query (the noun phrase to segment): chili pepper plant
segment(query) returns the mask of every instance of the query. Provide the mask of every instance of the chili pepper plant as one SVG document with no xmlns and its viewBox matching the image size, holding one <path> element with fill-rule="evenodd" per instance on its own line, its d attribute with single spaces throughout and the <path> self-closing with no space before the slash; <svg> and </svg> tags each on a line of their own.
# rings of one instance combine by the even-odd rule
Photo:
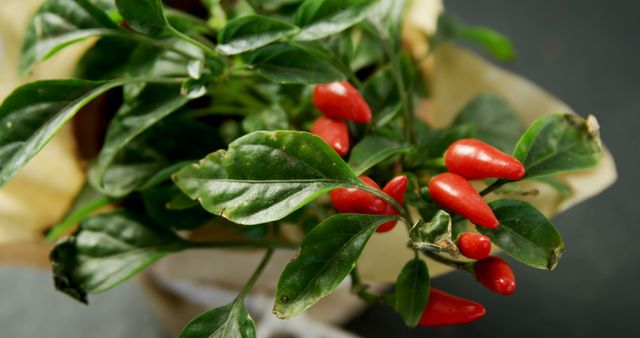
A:
<svg viewBox="0 0 640 338">
<path fill-rule="evenodd" d="M 369 302 L 381 302 L 396 310 L 408 326 L 461 324 L 478 319 L 486 313 L 483 305 L 431 288 L 427 258 L 463 271 L 460 276 L 506 296 L 516 290 L 515 276 L 506 260 L 489 254 L 493 244 L 519 263 L 535 268 L 553 270 L 564 249 L 563 239 L 548 219 L 532 205 L 516 197 L 530 194 L 519 183 L 537 179 L 558 189 L 566 188 L 557 175 L 594 167 L 603 156 L 595 118 L 561 113 L 544 116 L 526 127 L 502 98 L 487 92 L 471 99 L 448 128 L 434 128 L 417 115 L 418 107 L 432 96 L 419 65 L 441 46 L 458 39 L 473 43 L 501 62 L 514 57 L 508 38 L 490 29 L 465 25 L 445 12 L 439 17 L 437 33 L 424 37 L 432 52 L 418 58 L 403 45 L 401 24 L 409 1 L 395 0 L 203 0 L 192 13 L 151 0 L 45 0 L 28 27 L 21 53 L 20 71 L 27 74 L 34 63 L 47 59 L 69 45 L 93 37 L 95 41 L 78 62 L 75 79 L 35 81 L 15 89 L 0 107 L 0 184 L 5 184 L 89 103 L 102 95 L 114 106 L 99 152 L 88 164 L 88 180 L 65 218 L 47 233 L 48 240 L 59 240 L 51 253 L 55 288 L 86 304 L 89 296 L 114 288 L 162 257 L 188 249 L 264 249 L 264 258 L 233 303 L 204 312 L 185 327 L 180 337 L 255 337 L 255 326 L 243 303 L 275 250 L 299 250 L 297 255 L 282 272 L 274 297 L 273 315 L 283 319 L 295 317 L 335 290 L 346 278 L 351 280 L 353 295 Z M 406 242 L 416 255 L 404 265 L 391 292 L 375 292 L 358 274 L 358 260 L 371 236 L 383 236 L 396 227 L 406 228 Z M 242 240 L 205 242 L 187 239 L 184 234 L 212 223 L 223 223 L 241 236 Z M 306 234 L 300 243 L 288 240 L 279 233 L 283 223 L 294 223 Z M 501 198 L 506 190 L 517 198 Z"/>
</svg>

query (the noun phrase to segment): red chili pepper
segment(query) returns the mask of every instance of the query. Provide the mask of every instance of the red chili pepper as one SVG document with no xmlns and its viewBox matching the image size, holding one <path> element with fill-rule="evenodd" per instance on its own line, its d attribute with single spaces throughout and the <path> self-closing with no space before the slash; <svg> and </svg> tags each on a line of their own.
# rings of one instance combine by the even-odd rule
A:
<svg viewBox="0 0 640 338">
<path fill-rule="evenodd" d="M 311 128 L 311 132 L 321 138 L 337 152 L 340 156 L 344 156 L 348 153 L 350 145 L 349 142 L 349 133 L 348 128 L 344 121 L 329 118 L 322 116 L 314 122 Z"/>
<path fill-rule="evenodd" d="M 436 175 L 429 181 L 429 192 L 434 201 L 446 209 L 450 210 L 467 218 L 473 223 L 488 228 L 495 228 L 499 226 L 499 222 L 490 208 L 477 191 L 468 183 L 466 179 L 456 174 L 447 172 Z"/>
<path fill-rule="evenodd" d="M 514 273 L 506 261 L 499 257 L 495 256 L 491 256 L 477 262 L 475 266 L 475 273 L 478 280 L 482 285 L 495 292 L 504 295 L 509 295 L 516 291 L 516 285 Z"/>
<path fill-rule="evenodd" d="M 406 176 L 402 175 L 403 176 L 397 176 L 388 182 L 382 190 L 397 201 L 400 205 L 404 205 L 404 196 L 406 191 L 408 180 Z M 397 223 L 397 221 L 392 221 L 383 224 L 379 226 L 376 230 L 377 232 L 382 233 L 387 232 L 393 229 Z M 391 204 L 387 203 L 387 207 L 385 211 L 385 215 L 398 215 L 399 213 Z"/>
<path fill-rule="evenodd" d="M 334 206 L 338 212 L 345 213 L 379 214 L 382 214 L 386 211 L 388 203 L 382 199 L 370 193 L 354 188 L 339 188 L 331 191 L 330 195 Z M 366 176 L 360 176 L 359 178 L 368 185 L 377 189 L 380 189 L 377 183 L 368 177 Z"/>
<path fill-rule="evenodd" d="M 371 111 L 366 101 L 354 87 L 348 82 L 332 82 L 334 83 L 319 84 L 315 86 L 313 93 L 313 100 L 316 107 L 328 117 L 333 118 L 342 118 L 361 123 L 368 122 L 372 119 Z"/>
<path fill-rule="evenodd" d="M 484 235 L 467 232 L 461 234 L 458 238 L 457 244 L 460 251 L 465 257 L 478 260 L 483 259 L 489 256 L 491 248 L 491 241 L 489 237 Z"/>
<path fill-rule="evenodd" d="M 423 313 L 418 326 L 441 326 L 463 324 L 475 321 L 485 316 L 486 312 L 485 308 L 481 304 L 452 295 L 438 289 L 430 288 L 430 292 L 428 304 Z"/>
<path fill-rule="evenodd" d="M 474 139 L 462 139 L 455 142 L 449 146 L 445 154 L 445 163 L 448 170 L 449 171 L 469 179 L 502 178 L 512 180 L 517 180 L 521 179 L 525 176 L 526 172 L 522 163 L 515 158 L 507 154 L 484 142 Z"/>
</svg>

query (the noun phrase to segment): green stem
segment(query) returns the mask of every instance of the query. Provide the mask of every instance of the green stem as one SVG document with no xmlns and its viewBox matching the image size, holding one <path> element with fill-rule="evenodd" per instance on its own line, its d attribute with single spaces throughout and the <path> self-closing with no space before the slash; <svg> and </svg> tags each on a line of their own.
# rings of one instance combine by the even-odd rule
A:
<svg viewBox="0 0 640 338">
<path fill-rule="evenodd" d="M 445 161 L 443 157 L 438 157 L 440 158 L 436 158 L 430 159 L 424 162 L 425 165 L 432 167 L 442 167 L 442 168 L 446 167 Z"/>
<path fill-rule="evenodd" d="M 405 208 L 401 205 L 394 199 L 390 196 L 381 190 L 371 187 L 365 184 L 356 187 L 359 189 L 373 194 L 381 198 L 392 205 L 399 213 L 404 222 L 410 225 L 411 217 Z"/>
<path fill-rule="evenodd" d="M 239 295 L 237 299 L 243 299 L 251 290 L 264 270 L 266 266 L 270 260 L 273 254 L 274 250 L 273 248 L 269 248 L 266 253 L 262 260 L 248 281 Z"/>
<path fill-rule="evenodd" d="M 218 53 L 210 46 L 205 45 L 203 42 L 197 40 L 186 34 L 185 34 L 170 26 L 169 27 L 169 31 L 175 36 L 185 41 L 190 43 L 204 51 L 206 54 L 213 57 L 217 57 Z"/>
<path fill-rule="evenodd" d="M 362 85 L 361 81 L 357 77 L 355 74 L 348 65 L 343 62 L 338 56 L 333 53 L 331 53 L 331 57 L 333 65 L 335 66 L 339 69 L 346 75 L 348 79 L 356 88 L 360 88 Z"/>
<path fill-rule="evenodd" d="M 385 303 L 386 299 L 387 299 L 384 294 L 378 294 L 367 291 L 369 285 L 363 284 L 360 276 L 357 270 L 356 266 L 350 273 L 352 281 L 352 286 L 351 291 L 360 298 L 365 301 L 371 303 Z"/>
<path fill-rule="evenodd" d="M 402 75 L 402 71 L 398 61 L 398 57 L 394 50 L 392 50 L 387 39 L 384 38 L 385 34 L 379 34 L 383 48 L 390 61 L 392 73 L 397 86 L 400 97 L 403 112 L 404 128 L 405 138 L 409 143 L 414 143 L 413 122 L 413 112 L 412 103 L 409 97 Z"/>
<path fill-rule="evenodd" d="M 430 251 L 422 251 L 422 253 L 431 259 L 442 264 L 444 264 L 457 269 L 469 272 L 473 274 L 473 262 L 466 262 L 444 257 L 440 255 Z"/>
<path fill-rule="evenodd" d="M 89 204 L 68 216 L 60 223 L 53 228 L 51 230 L 46 236 L 46 241 L 53 241 L 60 237 L 61 235 L 72 227 L 77 224 L 83 219 L 93 212 L 106 206 L 113 201 L 107 197 L 103 197 Z"/>
<path fill-rule="evenodd" d="M 213 249 L 236 248 L 257 248 L 280 249 L 287 249 L 294 250 L 299 247 L 299 243 L 276 242 L 274 241 L 269 242 L 265 241 L 258 242 L 248 241 L 230 241 L 208 242 L 202 242 L 186 241 L 185 245 L 186 248 L 201 249 Z"/>
</svg>

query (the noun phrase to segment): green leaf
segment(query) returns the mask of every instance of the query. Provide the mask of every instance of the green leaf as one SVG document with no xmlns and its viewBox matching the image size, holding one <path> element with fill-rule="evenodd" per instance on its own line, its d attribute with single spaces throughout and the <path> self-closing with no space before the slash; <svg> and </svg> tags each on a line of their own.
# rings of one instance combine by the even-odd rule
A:
<svg viewBox="0 0 640 338">
<path fill-rule="evenodd" d="M 170 26 L 181 32 L 192 34 L 209 34 L 213 35 L 216 31 L 211 27 L 209 26 L 207 22 L 197 17 L 183 11 L 169 8 L 165 8 L 164 10 L 166 18 Z"/>
<path fill-rule="evenodd" d="M 494 213 L 500 222 L 500 227 L 493 229 L 488 229 L 481 227 L 475 227 L 479 232 L 490 237 L 493 243 L 504 250 L 508 254 L 517 260 L 525 264 L 536 268 L 553 270 L 556 266 L 564 249 L 564 242 L 560 235 L 548 219 L 532 205 L 520 200 L 497 200 L 489 204 Z"/>
<path fill-rule="evenodd" d="M 278 318 L 285 319 L 291 318 L 299 314 L 322 298 L 331 293 L 351 271 L 362 252 L 367 242 L 378 226 L 382 224 L 398 218 L 382 215 L 340 214 L 331 217 L 315 227 L 304 238 L 299 256 L 290 262 L 281 275 L 277 286 L 276 299 L 273 312 Z"/>
<path fill-rule="evenodd" d="M 69 120 L 84 106 L 98 96 L 115 87 L 138 80 L 133 79 L 108 82 L 102 82 L 79 80 L 49 80 L 33 82 L 19 87 L 7 97 L 0 107 L 0 186 L 4 185 L 11 177 L 45 146 L 62 127 Z"/>
<path fill-rule="evenodd" d="M 97 191 L 87 182 L 85 182 L 81 190 L 75 197 L 71 205 L 57 225 L 50 230 L 46 235 L 46 239 L 50 241 L 55 240 L 72 227 L 77 224 L 83 219 L 93 212 L 107 205 L 113 201 L 109 198 L 101 194 Z"/>
<path fill-rule="evenodd" d="M 120 28 L 99 8 L 89 1 L 85 0 L 47 0 L 38 10 L 30 22 L 25 34 L 21 51 L 19 69 L 22 74 L 27 74 L 33 63 L 47 59 L 68 45 L 81 41 L 89 37 L 112 34 Z"/>
<path fill-rule="evenodd" d="M 98 40 L 83 56 L 78 63 L 75 71 L 76 77 L 91 80 L 104 80 L 117 78 L 122 76 L 125 71 L 127 63 L 137 44 L 131 40 L 115 36 L 105 36 Z"/>
<path fill-rule="evenodd" d="M 450 215 L 443 210 L 438 210 L 429 222 L 425 222 L 421 219 L 409 230 L 409 234 L 411 241 L 410 246 L 417 250 L 424 250 L 436 252 L 446 251 L 455 257 L 460 253 L 457 247 L 453 242 L 452 237 L 452 220 Z"/>
<path fill-rule="evenodd" d="M 465 138 L 474 137 L 475 127 L 470 124 L 464 124 L 442 129 L 434 129 L 421 121 L 415 121 L 413 126 L 414 130 L 416 148 L 407 155 L 408 162 L 412 163 L 416 166 L 431 167 L 442 167 L 444 163 L 438 163 L 444 155 L 447 148 L 454 142 L 460 139 Z"/>
<path fill-rule="evenodd" d="M 375 28 L 375 33 L 377 39 L 381 38 L 389 41 L 391 48 L 396 49 L 401 48 L 402 25 L 406 10 L 411 1 L 407 0 L 380 0 L 369 16 L 368 22 L 371 22 Z"/>
<path fill-rule="evenodd" d="M 245 132 L 249 133 L 262 130 L 284 130 L 289 129 L 289 124 L 286 112 L 278 105 L 274 105 L 258 113 L 249 115 L 242 120 L 242 126 Z"/>
<path fill-rule="evenodd" d="M 543 117 L 533 122 L 518 142 L 513 155 L 523 163 L 527 172 L 525 178 L 531 178 L 581 170 L 591 168 L 598 164 L 603 155 L 598 129 L 598 124 L 595 117 L 591 116 L 586 120 L 574 114 L 551 114 Z"/>
<path fill-rule="evenodd" d="M 126 64 L 125 69 L 126 76 L 131 77 L 139 77 L 143 76 L 154 77 L 177 77 L 184 78 L 189 76 L 188 67 L 190 61 L 193 60 L 171 50 L 145 44 L 141 44 L 134 50 Z M 203 58 L 202 52 L 196 47 L 183 41 L 171 41 L 170 45 L 175 49 L 181 50 L 199 60 Z M 124 86 L 124 97 L 125 101 L 129 101 L 136 100 L 147 84 L 145 83 L 134 83 Z"/>
<path fill-rule="evenodd" d="M 469 41 L 477 44 L 486 50 L 486 51 L 497 59 L 503 61 L 512 61 L 515 57 L 515 51 L 509 38 L 501 33 L 485 27 L 468 27 L 459 33 L 459 39 Z"/>
<path fill-rule="evenodd" d="M 388 65 L 379 69 L 365 81 L 362 91 L 363 96 L 371 108 L 375 120 L 385 108 L 398 106 L 400 102 L 398 90 L 393 75 L 391 68 Z"/>
<path fill-rule="evenodd" d="M 410 172 L 405 172 L 404 175 L 406 175 L 408 179 L 408 183 L 407 188 L 405 194 L 405 202 L 410 205 L 416 207 L 420 215 L 423 219 L 432 219 L 439 210 L 435 205 L 426 201 L 420 194 L 420 190 L 419 183 L 418 179 L 416 175 Z"/>
<path fill-rule="evenodd" d="M 260 48 L 252 52 L 249 63 L 253 65 L 258 71 L 258 72 L 271 81 L 279 83 L 293 83 L 304 84 L 327 83 L 337 81 L 342 81 L 346 79 L 345 75 L 338 69 L 332 65 L 331 61 L 324 51 L 315 46 L 296 44 L 275 44 Z"/>
<path fill-rule="evenodd" d="M 298 9 L 294 16 L 295 24 L 301 28 L 300 32 L 296 37 L 297 40 L 316 40 L 337 33 L 346 29 L 361 21 L 366 17 L 376 4 L 377 0 L 306 0 Z"/>
<path fill-rule="evenodd" d="M 461 126 L 469 124 L 475 127 L 474 137 L 490 144 L 503 151 L 508 153 L 512 152 L 516 143 L 524 131 L 524 127 L 517 115 L 502 98 L 490 93 L 481 93 L 468 102 L 455 119 L 454 126 Z"/>
<path fill-rule="evenodd" d="M 221 150 L 211 154 L 196 164 L 187 166 L 178 172 L 174 179 L 179 188 L 192 199 L 196 199 L 210 212 L 241 224 L 258 224 L 281 219 L 326 192 L 339 187 L 361 187 L 365 186 L 353 173 L 339 155 L 320 138 L 307 132 L 291 131 L 277 131 L 271 132 L 259 131 L 241 137 L 230 144 L 228 151 Z"/>
<path fill-rule="evenodd" d="M 140 95 L 134 102 L 125 102 L 109 125 L 104 144 L 90 177 L 95 187 L 110 196 L 117 197 L 126 195 L 131 189 L 122 189 L 122 185 L 111 186 L 105 183 L 105 176 L 108 169 L 119 153 L 127 144 L 150 127 L 188 102 L 189 98 L 180 94 L 179 88 L 175 85 L 156 85 L 147 85 Z"/>
<path fill-rule="evenodd" d="M 256 337 L 256 332 L 255 325 L 249 314 L 246 310 L 242 299 L 238 298 L 233 303 L 207 311 L 197 317 L 187 324 L 187 325 L 180 333 L 178 337 L 182 338 L 252 338 Z"/>
<path fill-rule="evenodd" d="M 164 13 L 162 2 L 161 0 L 115 0 L 119 12 L 130 27 L 136 31 L 149 35 L 156 36 L 166 32 L 170 27 Z"/>
<path fill-rule="evenodd" d="M 176 112 L 173 116 L 168 116 L 156 121 L 141 133 L 125 142 L 123 138 L 114 138 L 108 149 L 105 144 L 102 151 L 115 151 L 115 157 L 108 153 L 99 155 L 99 159 L 92 164 L 89 174 L 90 182 L 100 191 L 111 196 L 124 196 L 146 185 L 148 181 L 155 178 L 158 173 L 169 167 L 173 167 L 176 163 L 188 161 L 190 163 L 204 156 L 212 150 L 221 148 L 224 143 L 216 129 L 185 116 L 184 112 Z M 117 127 L 119 131 L 129 133 L 134 131 L 124 124 Z M 183 147 L 188 143 L 190 147 Z M 113 125 L 117 120 L 112 120 Z M 105 162 L 101 162 L 101 156 Z M 128 121 L 123 119 L 119 122 Z M 135 127 L 140 125 L 131 125 Z"/>
<path fill-rule="evenodd" d="M 367 135 L 352 149 L 348 164 L 356 175 L 360 175 L 377 164 L 392 156 L 409 150 L 411 146 L 394 141 L 384 137 L 373 135 Z"/>
<path fill-rule="evenodd" d="M 258 8 L 264 11 L 284 13 L 285 10 L 288 10 L 288 7 L 298 4 L 305 0 L 252 0 L 251 3 L 259 5 Z M 212 0 L 207 0 L 210 1 Z"/>
<path fill-rule="evenodd" d="M 173 233 L 156 226 L 149 220 L 124 211 L 116 211 L 110 213 L 98 215 L 87 218 L 82 221 L 78 230 L 75 234 L 56 246 L 51 253 L 51 258 L 55 285 L 57 289 L 82 302 L 87 303 L 87 294 L 96 294 L 109 290 L 134 275 L 160 258 L 168 254 L 185 248 L 184 242 Z"/>
<path fill-rule="evenodd" d="M 146 181 L 144 185 L 139 188 L 142 191 L 149 189 L 170 181 L 173 174 L 186 165 L 191 163 L 189 161 L 182 161 L 184 162 L 179 162 L 169 166 L 157 172 Z"/>
<path fill-rule="evenodd" d="M 363 69 L 363 68 L 377 64 L 383 64 L 385 60 L 385 55 L 383 50 L 379 46 L 378 37 L 373 34 L 368 34 L 368 32 L 360 31 L 358 33 L 354 33 L 353 43 L 354 47 L 353 56 L 346 62 L 354 72 Z"/>
<path fill-rule="evenodd" d="M 404 267 L 397 278 L 396 287 L 396 306 L 397 310 L 401 315 L 406 325 L 413 328 L 417 325 L 427 305 L 429 293 L 430 281 L 427 265 L 421 260 L 417 258 L 408 262 Z"/>
<path fill-rule="evenodd" d="M 515 51 L 509 39 L 502 34 L 486 27 L 474 26 L 467 26 L 448 13 L 443 13 L 438 18 L 437 31 L 433 39 L 434 45 L 438 45 L 444 41 L 451 40 L 460 40 L 472 42 L 477 44 L 497 59 L 503 61 L 512 61 L 515 57 Z"/>
<path fill-rule="evenodd" d="M 181 230 L 186 229 L 195 229 L 202 226 L 213 218 L 211 214 L 207 212 L 197 204 L 192 205 L 188 208 L 180 210 L 170 210 L 167 204 L 184 196 L 184 199 L 191 201 L 171 181 L 167 183 L 142 191 L 142 197 L 146 211 L 146 214 L 158 224 L 168 228 L 172 228 Z"/>
<path fill-rule="evenodd" d="M 230 20 L 220 32 L 218 36 L 218 44 L 217 49 L 220 53 L 228 55 L 239 54 L 248 51 L 253 50 L 271 43 L 294 33 L 298 30 L 298 28 L 286 22 L 276 19 L 268 17 L 256 15 L 249 15 Z"/>
</svg>

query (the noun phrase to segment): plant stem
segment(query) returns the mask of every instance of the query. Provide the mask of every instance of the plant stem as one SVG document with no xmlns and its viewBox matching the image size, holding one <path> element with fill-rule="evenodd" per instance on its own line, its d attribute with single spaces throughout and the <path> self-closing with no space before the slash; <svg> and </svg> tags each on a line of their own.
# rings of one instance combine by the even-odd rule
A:
<svg viewBox="0 0 640 338">
<path fill-rule="evenodd" d="M 405 223 L 410 224 L 411 222 L 411 217 L 405 208 L 401 205 L 394 199 L 390 196 L 382 191 L 383 190 L 376 189 L 367 185 L 363 183 L 364 184 L 356 188 L 373 194 L 381 198 L 392 205 L 399 213 L 401 217 Z"/>
<path fill-rule="evenodd" d="M 51 241 L 55 240 L 61 236 L 65 232 L 73 226 L 77 224 L 83 219 L 95 211 L 111 203 L 113 201 L 107 197 L 103 197 L 89 204 L 68 216 L 60 223 L 53 228 L 49 232 L 46 236 L 46 241 Z"/>
<path fill-rule="evenodd" d="M 385 303 L 385 299 L 386 299 L 384 294 L 377 294 L 367 291 L 368 285 L 363 284 L 360 276 L 357 270 L 356 266 L 350 273 L 352 281 L 352 286 L 351 291 L 360 298 L 365 301 L 371 303 Z"/>
<path fill-rule="evenodd" d="M 484 196 L 496 190 L 509 181 L 499 179 L 481 191 L 479 195 Z"/>
<path fill-rule="evenodd" d="M 269 261 L 273 255 L 274 249 L 270 247 L 267 251 L 265 255 L 256 269 L 248 281 L 239 295 L 237 299 L 243 299 L 251 290 L 264 270 Z"/>
<path fill-rule="evenodd" d="M 379 31 L 380 41 L 386 54 L 390 61 L 392 73 L 397 86 L 403 111 L 404 128 L 405 140 L 413 144 L 414 142 L 414 134 L 412 129 L 413 125 L 413 105 L 408 95 L 407 90 L 402 75 L 402 71 L 399 62 L 397 53 L 389 46 L 389 42 L 385 34 L 381 34 Z"/>
<path fill-rule="evenodd" d="M 468 262 L 460 261 L 442 256 L 433 252 L 429 251 L 420 251 L 425 255 L 431 259 L 442 264 L 444 264 L 457 269 L 469 272 L 473 274 L 473 262 Z"/>
<path fill-rule="evenodd" d="M 172 34 L 177 37 L 196 46 L 202 50 L 208 55 L 213 57 L 217 57 L 218 53 L 213 49 L 209 46 L 206 45 L 202 42 L 197 40 L 186 34 L 185 34 L 170 26 L 169 25 L 169 29 Z"/>
<path fill-rule="evenodd" d="M 424 162 L 427 166 L 438 167 L 442 167 L 442 168 L 446 167 L 445 161 L 443 157 L 438 157 L 440 158 L 436 158 L 430 159 Z"/>
<path fill-rule="evenodd" d="M 239 248 L 257 248 L 280 249 L 288 249 L 293 250 L 298 248 L 299 243 L 274 242 L 269 242 L 261 241 L 263 242 L 241 241 L 231 241 L 209 242 L 202 242 L 186 241 L 185 248 L 202 249 L 210 249 Z"/>
</svg>

